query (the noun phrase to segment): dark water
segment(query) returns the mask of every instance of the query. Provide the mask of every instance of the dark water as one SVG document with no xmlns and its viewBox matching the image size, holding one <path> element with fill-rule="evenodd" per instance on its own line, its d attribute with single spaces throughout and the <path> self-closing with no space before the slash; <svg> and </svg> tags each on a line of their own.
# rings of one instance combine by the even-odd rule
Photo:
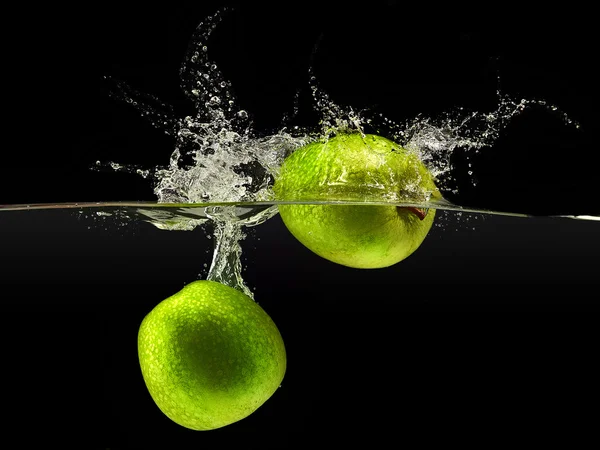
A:
<svg viewBox="0 0 600 450">
<path fill-rule="evenodd" d="M 587 290 L 596 284 L 597 257 L 600 243 L 597 238 L 598 224 L 593 221 L 538 217 L 528 218 L 438 211 L 432 230 L 421 247 L 407 259 L 389 268 L 373 270 L 359 270 L 336 265 L 313 254 L 298 243 L 283 225 L 278 215 L 257 226 L 245 229 L 246 237 L 242 242 L 243 274 L 260 304 L 262 295 L 292 295 L 299 285 L 308 290 L 325 290 L 319 297 L 325 303 L 337 304 L 336 289 L 340 290 L 340 301 L 354 288 L 370 292 L 376 299 L 361 301 L 357 293 L 351 293 L 344 307 L 374 310 L 390 308 L 397 310 L 464 307 L 483 308 L 554 308 L 560 305 L 568 309 L 590 307 L 596 304 L 593 292 Z M 3 283 L 10 289 L 29 285 L 60 285 L 89 286 L 95 284 L 142 286 L 147 283 L 172 286 L 173 280 L 180 279 L 179 286 L 204 277 L 213 254 L 214 238 L 210 222 L 191 231 L 164 231 L 148 223 L 61 210 L 3 212 L 0 223 L 3 240 Z M 41 297 L 34 301 L 34 305 L 51 307 L 52 302 Z M 67 299 L 71 293 L 85 293 L 78 289 L 66 289 Z M 408 287 L 417 295 L 405 295 L 400 291 Z M 387 291 L 394 287 L 399 289 L 398 298 Z M 459 297 L 451 295 L 455 287 L 463 290 Z M 288 283 L 296 287 L 285 294 Z M 569 287 L 570 293 L 561 291 L 559 286 Z M 109 296 L 106 300 L 108 304 L 114 303 Z"/>
<path fill-rule="evenodd" d="M 243 276 L 259 303 L 278 325 L 287 346 L 289 369 L 281 389 L 251 417 L 212 433 L 186 431 L 164 417 L 149 397 L 139 370 L 136 345 L 137 327 L 153 306 L 193 280 L 206 276 L 212 253 L 210 226 L 182 232 L 161 230 L 144 221 L 85 213 L 74 210 L 5 211 L 0 213 L 0 297 L 2 301 L 5 426 L 22 446 L 54 445 L 81 448 L 278 448 L 346 445 L 364 436 L 374 449 L 414 440 L 475 441 L 480 448 L 497 441 L 566 439 L 572 447 L 596 429 L 587 407 L 597 403 L 596 326 L 599 242 L 597 222 L 543 217 L 530 218 L 450 212 L 442 215 L 419 250 L 400 264 L 383 270 L 357 270 L 335 265 L 310 253 L 289 234 L 277 216 L 250 230 L 242 245 Z M 315 69 L 328 93 L 340 103 L 369 107 L 400 121 L 462 105 L 485 111 L 494 107 L 498 67 L 504 92 L 555 103 L 581 123 L 582 131 L 565 130 L 561 121 L 538 111 L 515 121 L 493 147 L 471 160 L 458 151 L 454 159 L 458 174 L 470 164 L 479 181 L 474 187 L 471 177 L 457 177 L 458 192 L 449 199 L 463 206 L 533 215 L 598 215 L 595 105 L 592 101 L 595 48 L 587 12 L 563 7 L 554 19 L 544 12 L 531 21 L 520 13 L 496 26 L 486 13 L 467 22 L 432 8 L 419 13 L 398 2 L 373 2 L 359 10 L 341 6 L 326 10 L 311 2 L 295 6 L 246 6 L 214 36 L 215 59 L 233 82 L 240 101 L 255 115 L 257 129 L 276 128 L 298 87 L 305 84 L 307 64 L 316 39 L 325 31 Z M 114 75 L 174 103 L 180 112 L 193 112 L 180 95 L 178 68 L 191 33 L 199 20 L 222 6 L 207 3 L 162 5 L 140 9 L 109 3 L 72 9 L 55 5 L 12 16 L 19 29 L 6 56 L 7 91 L 19 95 L 7 105 L 6 138 L 0 169 L 0 205 L 53 202 L 157 201 L 147 180 L 126 174 L 90 172 L 89 167 L 97 160 L 152 166 L 166 163 L 173 142 L 139 119 L 138 113 L 109 99 L 101 76 Z M 305 111 L 302 121 L 311 125 L 319 116 Z M 433 19 L 443 19 L 444 27 L 433 26 Z"/>
<path fill-rule="evenodd" d="M 205 277 L 212 253 L 209 227 L 188 231 L 165 231 L 143 221 L 119 227 L 89 216 L 51 210 L 10 212 L 1 216 L 3 317 L 7 334 L 5 375 L 19 394 L 11 398 L 11 419 L 19 423 L 32 412 L 44 419 L 45 439 L 62 439 L 76 443 L 105 442 L 145 448 L 174 445 L 221 445 L 230 441 L 256 448 L 287 448 L 297 433 L 310 441 L 323 438 L 345 441 L 358 433 L 346 430 L 349 424 L 376 440 L 394 437 L 399 413 L 409 424 L 416 414 L 447 423 L 456 401 L 467 402 L 474 408 L 528 401 L 531 408 L 558 408 L 555 403 L 570 404 L 570 397 L 546 397 L 553 375 L 565 370 L 581 381 L 580 387 L 569 382 L 562 388 L 583 395 L 594 371 L 591 354 L 598 336 L 596 326 L 584 317 L 597 310 L 597 256 L 600 251 L 597 222 L 443 213 L 418 251 L 394 267 L 378 270 L 349 269 L 324 260 L 308 251 L 288 233 L 278 216 L 252 229 L 243 243 L 243 276 L 258 302 L 276 322 L 287 346 L 289 369 L 281 389 L 252 416 L 222 429 L 203 433 L 183 429 L 164 417 L 148 396 L 137 362 L 136 335 L 140 321 L 156 304 L 191 281 Z M 379 409 L 391 401 L 403 404 L 395 415 Z M 39 438 L 20 431 L 20 442 L 31 442 Z M 435 419 L 424 403 L 437 405 Z M 364 409 L 373 411 L 363 418 Z"/>
</svg>

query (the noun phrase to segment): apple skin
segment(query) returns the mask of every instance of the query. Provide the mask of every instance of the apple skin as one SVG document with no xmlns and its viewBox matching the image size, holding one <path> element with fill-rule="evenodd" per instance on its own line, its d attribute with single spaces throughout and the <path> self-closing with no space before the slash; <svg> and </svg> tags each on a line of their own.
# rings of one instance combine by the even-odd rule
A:
<svg viewBox="0 0 600 450">
<path fill-rule="evenodd" d="M 143 377 L 152 398 L 163 413 L 177 424 L 193 430 L 210 430 L 229 425 L 250 415 L 273 395 L 282 382 L 286 369 L 286 353 L 282 338 L 275 324 L 262 308 L 248 296 L 237 290 L 217 282 L 201 280 L 190 283 L 177 293 L 158 304 L 143 320 L 138 333 L 138 356 Z"/>
<path fill-rule="evenodd" d="M 363 202 L 420 203 L 440 196 L 432 175 L 416 154 L 383 137 L 367 134 L 354 133 L 337 135 L 324 142 L 314 142 L 298 149 L 288 156 L 282 165 L 273 188 L 276 200 L 284 202 L 330 202 L 340 201 Z M 415 213 L 423 211 L 393 205 L 279 204 L 277 208 L 284 223 L 293 236 L 314 253 L 335 263 L 354 268 L 385 268 L 402 261 L 419 248 L 430 230 L 434 221 L 435 209 L 429 209 L 424 217 Z"/>
</svg>

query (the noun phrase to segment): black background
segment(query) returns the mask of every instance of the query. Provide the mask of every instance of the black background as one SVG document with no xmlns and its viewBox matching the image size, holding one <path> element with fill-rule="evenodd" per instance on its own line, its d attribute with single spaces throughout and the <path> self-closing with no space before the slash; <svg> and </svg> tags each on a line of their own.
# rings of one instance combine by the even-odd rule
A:
<svg viewBox="0 0 600 450">
<path fill-rule="evenodd" d="M 592 384 L 597 328 L 579 313 L 597 312 L 598 226 L 596 222 L 439 214 L 438 223 L 417 253 L 391 269 L 366 271 L 343 268 L 316 257 L 292 238 L 277 217 L 249 232 L 244 244 L 244 276 L 256 299 L 275 320 L 287 344 L 289 367 L 282 388 L 251 417 L 219 430 L 198 433 L 178 427 L 159 412 L 146 391 L 136 359 L 137 326 L 153 306 L 192 280 L 205 276 L 212 245 L 203 232 L 164 232 L 144 222 L 124 226 L 77 212 L 3 212 L 0 218 L 2 312 L 5 349 L 6 428 L 14 430 L 21 442 L 96 448 L 177 448 L 242 445 L 246 448 L 285 448 L 292 443 L 315 446 L 322 439 L 345 444 L 365 435 L 377 449 L 376 441 L 437 438 L 485 443 L 525 432 L 531 437 L 585 436 L 590 419 L 579 411 L 598 394 Z M 452 199 L 461 204 L 536 214 L 600 214 L 596 197 L 598 160 L 593 105 L 594 28 L 585 20 L 593 15 L 576 8 L 558 11 L 443 11 L 432 5 L 418 10 L 398 2 L 373 1 L 362 7 L 322 2 L 272 5 L 240 2 L 214 33 L 208 49 L 259 129 L 274 129 L 291 106 L 296 89 L 306 87 L 311 51 L 320 34 L 324 34 L 314 64 L 323 88 L 339 103 L 373 108 L 399 123 L 420 113 L 433 115 L 459 105 L 478 110 L 494 109 L 497 73 L 507 95 L 549 100 L 582 124 L 581 132 L 567 128 L 555 116 L 538 110 L 515 119 L 497 143 L 472 161 L 479 183 L 475 189 L 457 173 L 461 190 Z M 109 98 L 103 75 L 110 75 L 173 104 L 181 114 L 193 113 L 179 88 L 178 68 L 196 24 L 223 5 L 210 2 L 156 4 L 137 7 L 105 2 L 66 7 L 53 5 L 12 12 L 4 56 L 5 110 L 0 189 L 0 204 L 69 201 L 155 200 L 150 184 L 138 176 L 88 170 L 96 160 L 153 166 L 167 163 L 173 143 L 128 106 Z M 316 121 L 306 88 L 300 96 L 303 122 Z M 455 164 L 465 169 L 459 152 Z"/>
</svg>

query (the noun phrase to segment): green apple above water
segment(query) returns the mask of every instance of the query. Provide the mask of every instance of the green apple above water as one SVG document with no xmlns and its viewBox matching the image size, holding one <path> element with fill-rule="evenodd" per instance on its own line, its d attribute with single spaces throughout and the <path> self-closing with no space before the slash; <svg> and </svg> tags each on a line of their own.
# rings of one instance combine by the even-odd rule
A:
<svg viewBox="0 0 600 450">
<path fill-rule="evenodd" d="M 274 190 L 276 200 L 283 201 L 311 202 L 320 201 L 388 202 L 417 204 L 440 196 L 431 173 L 416 154 L 383 137 L 367 134 L 350 133 L 337 135 L 325 141 L 316 141 L 298 149 L 286 158 L 275 181 Z M 315 253 L 333 262 L 355 268 L 380 268 L 390 266 L 408 257 L 421 245 L 433 224 L 435 210 L 389 205 L 279 204 L 279 213 L 286 226 L 299 241 Z"/>
<path fill-rule="evenodd" d="M 138 333 L 138 355 L 143 377 L 152 398 L 163 413 L 181 426 L 196 430 L 210 430 L 225 426 L 247 417 L 268 400 L 280 385 L 286 371 L 286 353 L 282 338 L 275 324 L 262 308 L 249 297 L 236 289 L 211 281 L 195 281 L 157 305 L 143 320 Z"/>
</svg>

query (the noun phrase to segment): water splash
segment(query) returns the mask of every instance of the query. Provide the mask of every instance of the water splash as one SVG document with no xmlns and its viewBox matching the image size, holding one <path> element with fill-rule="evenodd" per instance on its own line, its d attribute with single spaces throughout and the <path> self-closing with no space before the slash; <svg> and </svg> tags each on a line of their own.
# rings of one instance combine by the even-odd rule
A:
<svg viewBox="0 0 600 450">
<path fill-rule="evenodd" d="M 407 148 L 416 152 L 432 171 L 434 175 L 439 178 L 451 170 L 450 158 L 455 150 L 459 148 L 476 153 L 485 147 L 491 147 L 511 121 L 525 111 L 540 108 L 560 116 L 564 124 L 578 129 L 580 125 L 571 119 L 555 105 L 550 104 L 543 100 L 525 99 L 516 100 L 506 95 L 497 90 L 497 103 L 496 110 L 488 112 L 472 111 L 460 107 L 450 112 L 446 112 L 437 118 L 427 118 L 419 116 L 408 123 L 394 133 L 394 139 Z M 473 170 L 467 169 L 469 175 L 473 175 Z"/>
<path fill-rule="evenodd" d="M 542 100 L 522 99 L 516 100 L 498 90 L 496 110 L 486 112 L 472 111 L 459 107 L 435 117 L 418 116 L 403 123 L 398 123 L 380 114 L 370 114 L 368 110 L 357 111 L 350 105 L 339 105 L 320 87 L 311 63 L 308 68 L 308 85 L 317 111 L 321 116 L 317 127 L 310 129 L 288 126 L 298 113 L 298 93 L 295 99 L 293 112 L 283 117 L 284 126 L 271 135 L 261 136 L 254 128 L 250 115 L 238 104 L 231 82 L 225 78 L 215 63 L 209 59 L 209 38 L 230 8 L 226 8 L 201 22 L 193 34 L 180 70 L 181 89 L 196 108 L 196 116 L 175 117 L 173 108 L 150 95 L 139 93 L 121 81 L 115 82 L 116 90 L 113 95 L 136 107 L 153 124 L 175 138 L 175 144 L 168 165 L 163 167 L 145 168 L 112 162 L 107 164 L 97 163 L 96 168 L 106 167 L 124 172 L 135 173 L 154 182 L 154 191 L 159 203 L 249 202 L 273 200 L 271 185 L 285 157 L 298 148 L 315 140 L 326 140 L 336 134 L 344 132 L 359 132 L 364 134 L 366 128 L 391 139 L 417 154 L 439 180 L 452 169 L 450 159 L 455 150 L 459 148 L 477 153 L 484 147 L 491 147 L 512 119 L 529 109 L 542 108 L 560 116 L 566 125 L 579 126 L 557 107 Z M 456 188 L 447 185 L 440 186 L 456 193 Z M 444 178 L 443 183 L 452 183 L 451 178 Z M 474 175 L 470 164 L 467 174 Z M 318 52 L 318 41 L 312 57 Z"/>
<path fill-rule="evenodd" d="M 209 38 L 229 9 L 224 9 L 200 23 L 191 38 L 180 72 L 180 88 L 196 109 L 196 115 L 177 118 L 172 107 L 152 96 L 138 92 L 121 81 L 114 81 L 114 96 L 137 108 L 152 124 L 174 138 L 175 145 L 167 166 L 151 168 L 97 162 L 95 169 L 105 168 L 137 174 L 153 181 L 158 203 L 259 202 L 273 200 L 272 184 L 284 159 L 296 149 L 314 140 L 326 140 L 341 132 L 357 132 L 365 134 L 366 129 L 374 129 L 376 133 L 389 138 L 418 155 L 438 179 L 451 184 L 451 177 L 443 178 L 451 169 L 450 157 L 458 147 L 476 153 L 494 143 L 511 120 L 529 108 L 540 107 L 560 115 L 566 125 L 579 126 L 556 107 L 541 100 L 513 99 L 497 90 L 497 108 L 492 112 L 479 112 L 458 108 L 435 117 L 418 116 L 404 123 L 397 123 L 386 117 L 336 104 L 320 86 L 311 63 L 308 69 L 308 84 L 315 108 L 322 117 L 313 130 L 290 125 L 298 113 L 298 95 L 296 95 L 292 113 L 283 117 L 281 129 L 265 137 L 255 130 L 249 113 L 238 104 L 231 82 L 225 78 L 215 63 L 209 59 Z M 261 209 L 245 220 L 238 220 L 233 207 L 220 206 L 208 215 L 214 227 L 215 250 L 208 278 L 225 283 L 253 296 L 242 280 L 240 257 L 244 226 L 252 226 L 263 222 L 277 213 L 276 206 Z M 164 229 L 189 230 L 205 223 L 206 219 L 189 218 L 172 224 L 150 217 L 151 222 Z M 453 186 L 440 186 L 455 192 Z M 318 51 L 318 42 L 312 56 Z M 474 174 L 469 166 L 468 175 Z"/>
<path fill-rule="evenodd" d="M 370 114 L 368 110 L 355 111 L 351 106 L 343 107 L 333 102 L 325 91 L 320 88 L 317 78 L 311 66 L 309 70 L 309 83 L 316 109 L 322 115 L 320 135 L 323 141 L 340 132 L 356 132 L 365 133 L 365 128 L 374 129 L 375 133 L 385 136 L 418 155 L 439 182 L 438 186 L 454 193 L 458 192 L 457 188 L 451 185 L 453 178 L 444 177 L 452 170 L 451 157 L 456 150 L 460 149 L 477 154 L 485 147 L 492 147 L 512 120 L 528 110 L 540 109 L 558 116 L 564 125 L 580 129 L 580 124 L 571 118 L 557 106 L 544 100 L 522 98 L 517 100 L 504 93 L 498 87 L 496 91 L 497 105 L 493 111 L 475 111 L 462 107 L 443 112 L 436 117 L 428 117 L 421 114 L 403 123 L 396 122 L 382 114 Z M 467 173 L 471 178 L 472 185 L 476 185 L 472 164 L 468 163 Z M 500 86 L 500 78 L 498 74 L 498 86 Z"/>
</svg>

